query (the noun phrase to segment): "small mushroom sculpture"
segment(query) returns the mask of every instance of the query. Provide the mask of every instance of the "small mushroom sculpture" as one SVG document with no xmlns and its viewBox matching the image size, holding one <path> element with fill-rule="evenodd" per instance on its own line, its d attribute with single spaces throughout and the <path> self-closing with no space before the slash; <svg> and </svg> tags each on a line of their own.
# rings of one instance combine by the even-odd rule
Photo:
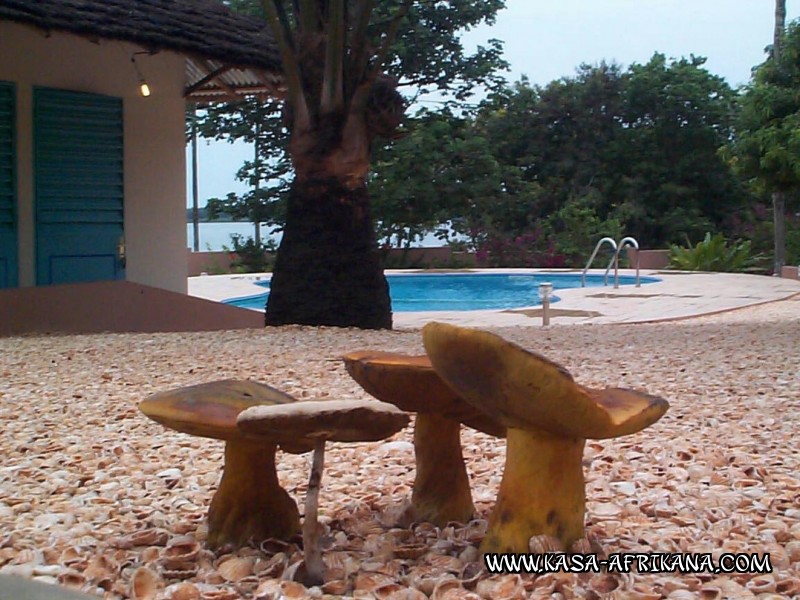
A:
<svg viewBox="0 0 800 600">
<path fill-rule="evenodd" d="M 561 366 L 489 332 L 433 322 L 422 329 L 425 348 L 437 373 L 468 401 L 508 427 L 506 463 L 496 503 L 489 520 L 488 530 L 480 548 L 482 553 L 527 552 L 532 536 L 546 535 L 557 538 L 565 550 L 584 536 L 585 486 L 582 468 L 582 455 L 586 439 L 614 438 L 638 432 L 657 421 L 669 407 L 667 401 L 659 397 L 624 388 L 591 389 L 575 383 L 571 375 Z"/>
<path fill-rule="evenodd" d="M 245 380 L 222 380 L 157 393 L 140 402 L 139 408 L 144 414 L 168 428 L 192 435 L 224 440 L 226 444 L 223 472 L 217 491 L 211 501 L 208 517 L 209 524 L 208 545 L 213 548 L 226 544 L 242 545 L 252 537 L 258 540 L 270 538 L 287 539 L 300 531 L 299 513 L 296 503 L 280 485 L 275 464 L 277 441 L 268 439 L 247 440 L 236 427 L 236 419 L 240 412 L 249 407 L 260 405 L 285 405 L 295 403 L 295 398 L 267 385 Z M 314 444 L 285 440 L 281 449 L 294 453 L 310 452 Z"/>
<path fill-rule="evenodd" d="M 328 400 L 324 401 L 304 401 L 289 405 L 256 406 L 243 411 L 238 418 L 238 428 L 248 436 L 272 441 L 313 444 L 314 451 L 307 495 L 303 527 L 304 553 L 304 569 L 298 572 L 298 579 L 307 585 L 321 585 L 324 581 L 325 566 L 322 558 L 319 540 L 320 528 L 317 517 L 319 493 L 324 463 L 324 451 L 326 441 L 349 442 L 379 441 L 392 435 L 408 424 L 409 417 L 392 405 L 380 402 L 355 400 Z"/>
<path fill-rule="evenodd" d="M 379 400 L 396 406 L 403 411 L 417 413 L 414 432 L 416 474 L 412 492 L 412 504 L 414 518 L 442 526 L 451 521 L 468 522 L 474 513 L 474 508 L 460 440 L 460 423 L 496 437 L 505 437 L 505 427 L 475 408 L 444 382 L 434 370 L 428 357 L 377 351 L 356 351 L 343 356 L 346 369 L 353 379 L 370 394 Z"/>
</svg>

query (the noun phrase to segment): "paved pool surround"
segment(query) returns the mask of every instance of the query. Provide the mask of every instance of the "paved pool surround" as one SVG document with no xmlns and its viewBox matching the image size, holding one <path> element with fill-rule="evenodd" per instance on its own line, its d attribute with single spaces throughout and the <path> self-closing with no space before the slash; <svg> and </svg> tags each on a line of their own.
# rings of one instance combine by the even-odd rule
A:
<svg viewBox="0 0 800 600">
<path fill-rule="evenodd" d="M 690 318 L 784 299 L 800 293 L 800 281 L 766 276 L 732 273 L 711 273 L 649 270 L 640 272 L 642 276 L 656 277 L 661 281 L 637 287 L 630 285 L 613 288 L 613 272 L 609 277 L 609 285 L 605 287 L 563 289 L 558 291 L 560 301 L 550 306 L 550 325 L 649 322 Z M 393 317 L 395 329 L 416 329 L 433 320 L 469 326 L 542 326 L 541 305 L 514 309 L 498 310 L 416 312 L 396 312 Z M 269 273 L 260 274 L 199 276 L 188 278 L 189 295 L 216 301 L 264 293 L 255 283 L 271 277 Z M 478 273 L 482 272 L 536 274 L 559 273 L 580 274 L 580 270 L 558 269 L 471 269 L 460 272 Z M 393 270 L 386 273 L 419 273 L 444 271 Z M 634 270 L 620 270 L 620 275 L 635 276 Z M 590 270 L 592 274 L 602 275 L 604 270 Z"/>
</svg>

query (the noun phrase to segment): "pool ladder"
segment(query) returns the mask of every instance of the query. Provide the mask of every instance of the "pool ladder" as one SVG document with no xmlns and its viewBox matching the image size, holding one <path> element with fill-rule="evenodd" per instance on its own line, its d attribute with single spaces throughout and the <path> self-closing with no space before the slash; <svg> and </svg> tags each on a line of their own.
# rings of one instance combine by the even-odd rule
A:
<svg viewBox="0 0 800 600">
<path fill-rule="evenodd" d="M 596 245 L 590 258 L 582 272 L 581 279 L 581 287 L 585 287 L 586 279 L 586 274 L 602 246 L 607 243 L 612 247 L 614 253 L 604 273 L 604 285 L 608 285 L 608 275 L 611 268 L 614 267 L 614 289 L 619 287 L 618 265 L 620 252 L 628 247 L 633 247 L 638 251 L 639 245 L 636 239 L 632 237 L 624 237 L 618 244 L 610 237 L 603 237 Z M 640 288 L 640 278 L 639 261 L 637 255 L 636 266 L 636 273 L 635 286 Z"/>
</svg>

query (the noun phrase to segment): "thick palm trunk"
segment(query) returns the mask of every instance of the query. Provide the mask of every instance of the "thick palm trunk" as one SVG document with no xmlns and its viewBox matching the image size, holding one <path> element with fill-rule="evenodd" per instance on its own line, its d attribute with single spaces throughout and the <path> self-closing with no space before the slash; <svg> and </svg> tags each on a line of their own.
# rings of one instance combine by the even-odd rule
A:
<svg viewBox="0 0 800 600">
<path fill-rule="evenodd" d="M 266 325 L 296 324 L 353 327 L 368 329 L 389 329 L 392 325 L 391 303 L 370 215 L 368 193 L 364 184 L 349 190 L 336 176 L 297 177 L 293 183 L 289 197 L 287 218 L 282 240 L 277 254 L 265 316 Z"/>
</svg>

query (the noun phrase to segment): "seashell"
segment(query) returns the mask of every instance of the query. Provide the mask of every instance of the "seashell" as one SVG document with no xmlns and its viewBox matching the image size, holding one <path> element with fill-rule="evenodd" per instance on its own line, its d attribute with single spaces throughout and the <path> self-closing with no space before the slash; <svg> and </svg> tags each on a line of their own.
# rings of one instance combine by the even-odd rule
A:
<svg viewBox="0 0 800 600">
<path fill-rule="evenodd" d="M 187 564 L 191 564 L 197 557 L 201 549 L 199 544 L 194 539 L 183 537 L 173 539 L 161 552 L 160 557 L 161 564 L 166 568 L 175 569 L 183 569 Z"/>
<path fill-rule="evenodd" d="M 146 548 L 142 551 L 140 559 L 142 563 L 147 564 L 151 564 L 157 561 L 161 554 L 163 548 L 155 546 Z"/>
<path fill-rule="evenodd" d="M 253 574 L 253 567 L 256 559 L 249 557 L 238 557 L 234 556 L 224 560 L 217 565 L 217 570 L 222 577 L 227 581 L 232 582 L 236 582 L 248 576 Z"/>
<path fill-rule="evenodd" d="M 430 597 L 431 600 L 458 600 L 462 599 L 475 600 L 480 600 L 480 596 L 463 588 L 458 580 L 452 579 L 445 579 L 436 585 Z"/>
<path fill-rule="evenodd" d="M 396 546 L 391 551 L 393 556 L 398 559 L 407 559 L 416 560 L 428 552 L 429 548 L 423 544 L 406 544 L 402 545 Z"/>
<path fill-rule="evenodd" d="M 718 598 L 743 598 L 750 595 L 744 587 L 738 583 L 730 579 L 719 577 L 701 587 L 700 592 L 701 598 L 712 600 Z"/>
<path fill-rule="evenodd" d="M 162 546 L 166 544 L 169 539 L 169 534 L 166 530 L 153 528 L 136 531 L 116 539 L 112 541 L 112 545 L 119 548 L 127 549 L 139 546 Z"/>
<path fill-rule="evenodd" d="M 18 552 L 16 556 L 13 560 L 16 564 L 28 564 L 32 566 L 44 564 L 44 560 L 43 553 L 38 550 L 34 550 L 30 548 L 24 548 Z"/>
<path fill-rule="evenodd" d="M 758 595 L 758 594 L 775 592 L 776 588 L 776 583 L 774 577 L 770 574 L 761 574 L 746 582 L 745 587 L 748 590 L 752 593 Z"/>
<path fill-rule="evenodd" d="M 473 590 L 479 580 L 487 576 L 487 571 L 482 561 L 475 561 L 464 565 L 464 566 L 459 574 L 459 579 L 465 589 Z"/>
<path fill-rule="evenodd" d="M 550 594 L 560 593 L 575 582 L 576 575 L 562 572 L 547 573 L 537 576 L 532 583 L 532 590 L 536 592 L 544 598 L 550 598 Z"/>
<path fill-rule="evenodd" d="M 63 550 L 57 560 L 61 565 L 69 566 L 84 559 L 80 549 L 75 546 L 69 546 Z"/>
<path fill-rule="evenodd" d="M 441 572 L 447 572 L 455 574 L 459 573 L 465 564 L 457 557 L 446 555 L 429 553 L 425 557 L 422 562 Z"/>
<path fill-rule="evenodd" d="M 353 587 L 355 591 L 365 591 L 371 593 L 376 589 L 380 587 L 394 583 L 393 579 L 385 574 L 373 572 L 359 572 L 355 578 Z"/>
<path fill-rule="evenodd" d="M 406 589 L 402 586 L 396 583 L 390 583 L 381 586 L 372 590 L 372 594 L 376 600 L 384 600 L 389 597 L 395 595 L 396 593 Z"/>
<path fill-rule="evenodd" d="M 510 575 L 505 575 L 492 577 L 479 581 L 476 587 L 476 593 L 482 598 L 489 600 L 523 600 L 526 596 L 524 585 L 522 579 L 519 575 Z"/>
<path fill-rule="evenodd" d="M 81 589 L 86 585 L 87 581 L 86 577 L 81 573 L 71 570 L 67 570 L 59 574 L 57 578 L 58 584 L 72 589 Z"/>
<path fill-rule="evenodd" d="M 234 590 L 226 589 L 213 589 L 215 590 L 202 591 L 200 596 L 201 600 L 241 600 L 241 595 Z"/>
<path fill-rule="evenodd" d="M 34 566 L 33 573 L 38 576 L 56 576 L 63 571 L 63 567 L 60 565 L 38 565 Z"/>
<path fill-rule="evenodd" d="M 592 545 L 587 537 L 582 537 L 575 541 L 570 547 L 569 552 L 573 554 L 589 554 L 593 552 Z"/>
<path fill-rule="evenodd" d="M 609 503 L 596 503 L 590 512 L 594 521 L 598 521 L 618 518 L 622 513 L 622 507 L 615 503 L 607 502 Z"/>
<path fill-rule="evenodd" d="M 349 586 L 346 580 L 340 579 L 333 579 L 333 580 L 326 582 L 321 586 L 321 590 L 326 594 L 337 596 L 345 596 L 349 590 Z"/>
<path fill-rule="evenodd" d="M 356 523 L 353 528 L 356 536 L 366 538 L 371 535 L 382 535 L 385 531 L 384 527 L 378 522 L 374 520 L 365 521 Z"/>
<path fill-rule="evenodd" d="M 481 542 L 485 536 L 488 529 L 488 520 L 484 519 L 475 519 L 467 523 L 458 537 L 464 541 L 473 544 L 477 544 Z"/>
<path fill-rule="evenodd" d="M 158 593 L 160 585 L 160 581 L 156 573 L 147 567 L 139 567 L 133 574 L 130 585 L 130 596 L 135 600 L 154 600 Z"/>
<path fill-rule="evenodd" d="M 412 569 L 407 576 L 407 582 L 410 586 L 419 590 L 429 597 L 436 585 L 444 579 L 455 579 L 455 575 L 451 573 L 443 573 L 438 569 L 429 565 L 423 565 Z"/>
<path fill-rule="evenodd" d="M 643 583 L 633 585 L 632 589 L 628 590 L 622 589 L 615 590 L 612 594 L 618 596 L 622 600 L 660 600 L 663 598 L 662 594 L 652 590 L 652 586 Z"/>
<path fill-rule="evenodd" d="M 281 595 L 281 581 L 271 579 L 262 582 L 256 589 L 253 596 L 254 600 L 277 600 Z"/>
<path fill-rule="evenodd" d="M 86 578 L 90 580 L 100 580 L 116 576 L 119 572 L 119 566 L 114 560 L 102 555 L 90 559 L 83 573 Z"/>
<path fill-rule="evenodd" d="M 195 584 L 183 582 L 185 583 L 174 584 L 165 588 L 165 595 L 168 600 L 201 600 L 201 591 Z"/>
<path fill-rule="evenodd" d="M 259 585 L 255 591 L 253 596 L 254 600 L 277 600 L 300 599 L 305 599 L 309 597 L 307 588 L 298 582 L 284 580 L 280 581 L 276 580 L 267 580 Z"/>
<path fill-rule="evenodd" d="M 373 596 L 377 599 L 380 598 L 383 600 L 427 600 L 427 596 L 418 590 L 411 588 L 407 588 L 400 586 L 396 586 L 399 588 L 382 597 L 377 595 Z M 393 586 L 385 586 L 389 588 Z"/>
<path fill-rule="evenodd" d="M 191 578 L 197 575 L 199 569 L 197 565 L 188 564 L 182 565 L 171 568 L 162 568 L 161 573 L 164 579 L 171 580 L 183 580 Z M 222 581 L 217 582 L 222 584 Z"/>
<path fill-rule="evenodd" d="M 288 565 L 288 557 L 282 552 L 278 552 L 268 559 L 256 559 L 253 565 L 253 573 L 258 576 L 264 578 L 279 578 L 285 570 Z"/>
<path fill-rule="evenodd" d="M 270 538 L 263 541 L 259 544 L 259 549 L 265 554 L 271 556 L 278 553 L 283 553 L 287 556 L 291 556 L 297 549 L 296 545 L 281 540 Z"/>
<path fill-rule="evenodd" d="M 403 561 L 397 560 L 391 560 L 383 564 L 377 562 L 373 563 L 365 562 L 361 564 L 360 568 L 385 575 L 394 581 L 400 579 L 407 572 L 407 568 Z"/>
<path fill-rule="evenodd" d="M 671 592 L 667 595 L 668 600 L 696 600 L 698 595 L 691 591 L 683 589 L 679 589 Z"/>
<path fill-rule="evenodd" d="M 17 550 L 13 548 L 2 548 L 0 551 L 0 565 L 15 559 L 17 555 Z"/>
<path fill-rule="evenodd" d="M 478 561 L 480 557 L 480 553 L 477 547 L 470 545 L 465 548 L 464 550 L 459 553 L 458 558 L 461 560 L 462 564 L 470 563 Z"/>
<path fill-rule="evenodd" d="M 42 549 L 42 553 L 45 564 L 52 564 L 57 562 L 61 554 L 59 550 L 54 547 L 50 546 Z M 2 547 L 3 543 L 2 537 L 0 540 L 0 547 Z M 9 541 L 11 536 L 6 536 Z"/>
<path fill-rule="evenodd" d="M 611 574 L 601 574 L 592 577 L 589 581 L 588 587 L 598 595 L 603 596 L 618 589 L 621 586 L 618 578 Z"/>
<path fill-rule="evenodd" d="M 787 597 L 793 598 L 800 595 L 800 578 L 796 577 L 785 577 L 776 581 L 775 592 Z"/>
<path fill-rule="evenodd" d="M 346 578 L 360 569 L 360 565 L 359 561 L 349 554 L 345 552 L 333 551 L 335 552 L 330 552 L 325 555 L 325 562 L 329 570 L 339 572 Z"/>
<path fill-rule="evenodd" d="M 559 539 L 552 536 L 544 535 L 538 535 L 530 538 L 529 543 L 529 548 L 531 553 L 542 554 L 556 552 L 563 552 L 563 548 Z"/>
</svg>

